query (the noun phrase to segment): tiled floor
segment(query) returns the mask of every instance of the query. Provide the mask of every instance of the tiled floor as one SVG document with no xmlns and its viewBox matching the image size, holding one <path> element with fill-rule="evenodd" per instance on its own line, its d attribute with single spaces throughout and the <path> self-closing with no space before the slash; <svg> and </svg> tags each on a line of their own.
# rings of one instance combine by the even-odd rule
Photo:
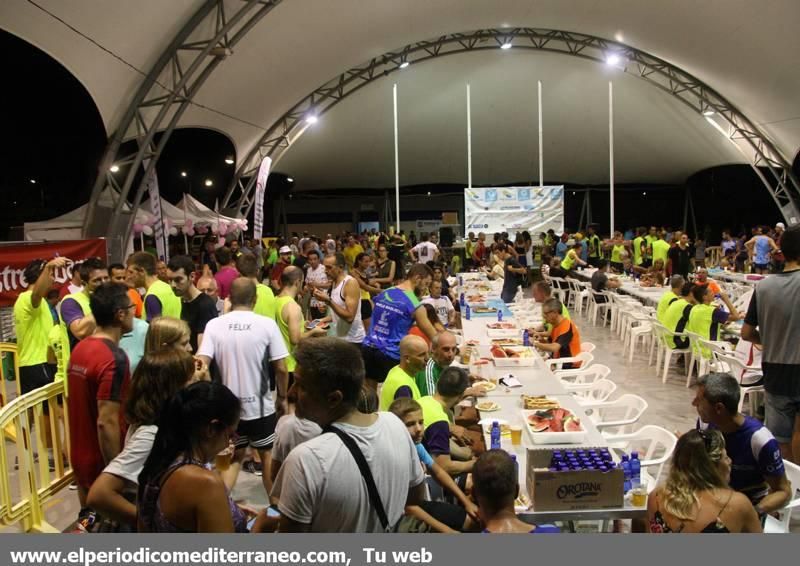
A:
<svg viewBox="0 0 800 566">
<path fill-rule="evenodd" d="M 685 375 L 682 363 L 676 362 L 670 371 L 667 382 L 663 384 L 655 368 L 647 363 L 648 351 L 637 351 L 630 364 L 623 352 L 621 341 L 610 333 L 607 327 L 593 327 L 585 318 L 574 316 L 583 341 L 596 344 L 594 363 L 606 364 L 612 371 L 610 377 L 618 386 L 613 398 L 626 393 L 632 393 L 643 397 L 650 406 L 640 420 L 641 424 L 655 424 L 671 430 L 686 431 L 695 424 L 696 414 L 691 402 L 694 395 L 694 389 L 685 387 Z M 77 496 L 73 491 L 64 490 L 48 503 L 46 512 L 48 520 L 57 528 L 62 529 L 72 523 L 78 511 Z M 252 474 L 242 473 L 234 490 L 234 499 L 259 508 L 267 503 L 260 479 Z M 800 532 L 800 516 L 793 520 L 793 532 Z M 6 527 L 1 532 L 9 532 L 17 529 Z"/>
</svg>

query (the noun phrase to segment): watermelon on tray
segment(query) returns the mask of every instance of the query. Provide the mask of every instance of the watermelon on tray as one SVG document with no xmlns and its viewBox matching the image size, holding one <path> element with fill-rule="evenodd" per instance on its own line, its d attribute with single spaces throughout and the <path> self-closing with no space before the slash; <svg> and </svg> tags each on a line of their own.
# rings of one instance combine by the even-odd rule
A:
<svg viewBox="0 0 800 566">
<path fill-rule="evenodd" d="M 579 443 L 583 441 L 586 433 L 581 424 L 580 419 L 567 409 L 560 407 L 555 409 L 539 410 L 522 410 L 524 420 L 535 444 L 568 444 Z"/>
</svg>

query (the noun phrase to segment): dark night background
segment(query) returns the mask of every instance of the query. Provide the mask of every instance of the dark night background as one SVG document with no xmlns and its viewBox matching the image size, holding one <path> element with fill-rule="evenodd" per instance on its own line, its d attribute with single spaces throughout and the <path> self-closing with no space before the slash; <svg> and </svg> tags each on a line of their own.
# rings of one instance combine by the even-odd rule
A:
<svg viewBox="0 0 800 566">
<path fill-rule="evenodd" d="M 49 219 L 76 208 L 88 199 L 105 146 L 107 136 L 100 116 L 88 92 L 60 63 L 26 42 L 0 29 L 0 50 L 4 55 L 2 62 L 3 87 L 0 91 L 3 128 L 0 177 L 0 241 L 18 235 L 12 228 L 24 222 Z M 716 167 L 695 173 L 681 186 L 618 186 L 616 201 L 616 226 L 621 227 L 656 224 L 680 226 L 683 222 L 685 188 L 690 186 L 699 231 L 711 230 L 713 242 L 724 226 L 738 231 L 757 223 L 772 225 L 782 219 L 774 202 L 748 165 Z M 215 200 L 223 194 L 234 173 L 234 166 L 224 163 L 225 158 L 234 155 L 233 146 L 226 136 L 210 130 L 185 129 L 174 132 L 157 165 L 159 184 L 163 196 L 174 204 L 188 191 L 212 208 Z M 577 228 L 584 188 L 566 183 L 565 223 L 568 228 Z M 592 194 L 593 219 L 602 221 L 608 218 L 608 195 L 600 185 Z M 273 175 L 268 183 L 265 220 L 270 228 L 272 199 L 278 186 L 285 186 L 285 176 Z M 418 194 L 461 191 L 461 185 L 406 187 L 403 194 Z M 325 221 L 350 218 L 350 211 L 342 210 L 326 216 Z M 289 223 L 321 220 L 307 215 L 289 215 Z M 440 211 L 431 210 L 402 220 L 439 217 Z M 792 155 L 795 174 L 800 173 L 800 159 Z M 210 188 L 204 186 L 204 179 L 211 179 L 214 185 Z M 561 180 L 551 179 L 547 183 L 562 184 Z M 181 178 L 180 171 L 187 171 L 189 177 Z M 122 170 L 116 174 L 120 181 L 124 179 Z M 367 213 L 361 220 L 372 220 Z"/>
</svg>

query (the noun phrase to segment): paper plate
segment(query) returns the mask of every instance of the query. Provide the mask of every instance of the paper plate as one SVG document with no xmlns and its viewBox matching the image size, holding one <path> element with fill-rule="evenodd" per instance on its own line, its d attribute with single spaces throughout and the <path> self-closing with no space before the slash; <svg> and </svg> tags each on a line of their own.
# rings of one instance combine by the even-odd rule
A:
<svg viewBox="0 0 800 566">
<path fill-rule="evenodd" d="M 492 412 L 497 411 L 501 409 L 501 407 L 499 404 L 492 402 L 485 402 L 481 403 L 477 403 L 475 406 L 476 409 L 482 413 L 487 412 Z M 489 408 L 481 408 L 481 405 L 485 403 L 493 403 L 495 407 Z"/>
</svg>

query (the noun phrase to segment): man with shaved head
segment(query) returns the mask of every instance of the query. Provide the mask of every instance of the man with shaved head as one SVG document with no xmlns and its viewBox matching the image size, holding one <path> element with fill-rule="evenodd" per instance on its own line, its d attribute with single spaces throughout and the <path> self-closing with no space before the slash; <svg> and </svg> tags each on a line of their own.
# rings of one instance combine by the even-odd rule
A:
<svg viewBox="0 0 800 566">
<path fill-rule="evenodd" d="M 389 371 L 380 394 L 380 411 L 387 411 L 392 402 L 397 398 L 408 397 L 419 400 L 420 394 L 414 376 L 425 367 L 428 357 L 428 346 L 424 339 L 415 335 L 407 335 L 399 342 L 400 362 Z"/>
<path fill-rule="evenodd" d="M 290 356 L 275 320 L 252 312 L 257 298 L 256 284 L 247 277 L 239 277 L 231 282 L 230 291 L 231 312 L 208 322 L 197 355 L 209 366 L 213 360 L 217 366 L 223 382 L 241 401 L 241 418 L 237 430 L 236 449 L 231 467 L 221 475 L 229 488 L 235 484 L 246 447 L 250 446 L 258 452 L 264 468 L 269 469 L 271 451 L 275 436 L 275 428 L 278 417 L 286 411 L 287 403 L 288 377 L 286 359 Z M 269 366 L 274 372 L 277 388 L 274 396 L 269 386 Z M 268 495 L 273 485 L 269 474 L 263 474 L 262 481 Z"/>
</svg>

